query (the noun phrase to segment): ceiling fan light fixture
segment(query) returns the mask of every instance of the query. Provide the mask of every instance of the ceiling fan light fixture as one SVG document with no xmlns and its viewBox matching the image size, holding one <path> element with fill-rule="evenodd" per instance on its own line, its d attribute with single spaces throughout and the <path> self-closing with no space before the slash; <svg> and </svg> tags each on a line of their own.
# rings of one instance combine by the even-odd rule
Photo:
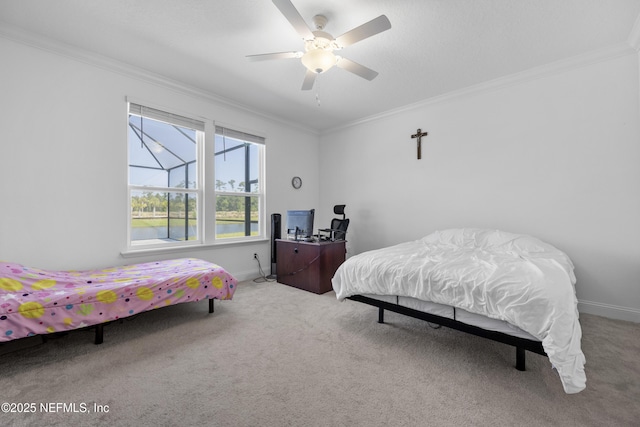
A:
<svg viewBox="0 0 640 427">
<path fill-rule="evenodd" d="M 304 66 L 311 71 L 319 74 L 324 72 L 328 70 L 334 66 L 337 62 L 337 58 L 331 51 L 322 49 L 313 49 L 308 51 L 302 56 L 301 60 Z"/>
</svg>

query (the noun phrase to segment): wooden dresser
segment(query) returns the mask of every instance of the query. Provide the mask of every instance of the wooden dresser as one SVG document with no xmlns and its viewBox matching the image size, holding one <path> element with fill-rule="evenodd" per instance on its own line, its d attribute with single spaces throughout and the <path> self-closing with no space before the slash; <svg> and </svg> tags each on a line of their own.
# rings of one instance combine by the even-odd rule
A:
<svg viewBox="0 0 640 427">
<path fill-rule="evenodd" d="M 319 294 L 327 292 L 332 290 L 331 280 L 338 267 L 345 261 L 346 241 L 337 241 L 309 242 L 285 240 L 276 240 L 276 274 L 278 282 L 284 284 Z"/>
</svg>

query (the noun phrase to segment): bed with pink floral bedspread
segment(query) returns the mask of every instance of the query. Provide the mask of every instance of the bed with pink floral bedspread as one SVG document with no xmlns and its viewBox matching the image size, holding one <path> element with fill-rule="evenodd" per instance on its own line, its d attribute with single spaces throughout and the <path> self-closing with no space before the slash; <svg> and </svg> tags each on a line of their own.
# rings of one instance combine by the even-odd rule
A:
<svg viewBox="0 0 640 427">
<path fill-rule="evenodd" d="M 96 325 L 96 343 L 102 342 L 102 327 L 105 323 L 161 307 L 187 302 L 195 302 L 205 299 L 209 299 L 209 312 L 213 312 L 213 299 L 228 300 L 232 298 L 236 288 L 237 280 L 220 266 L 200 259 L 185 258 L 85 271 L 55 271 L 26 267 L 22 265 L 0 261 L 0 342 L 38 335 L 67 331 Z"/>
</svg>

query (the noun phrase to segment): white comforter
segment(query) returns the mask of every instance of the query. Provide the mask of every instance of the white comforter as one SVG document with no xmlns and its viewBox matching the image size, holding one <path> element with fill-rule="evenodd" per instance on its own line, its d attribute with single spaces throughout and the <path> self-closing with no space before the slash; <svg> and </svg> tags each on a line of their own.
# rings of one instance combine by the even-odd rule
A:
<svg viewBox="0 0 640 427">
<path fill-rule="evenodd" d="M 453 306 L 492 318 L 507 321 L 539 339 L 553 366 L 558 371 L 565 393 L 577 393 L 585 388 L 586 378 L 584 370 L 585 359 L 580 346 L 581 334 L 574 286 L 576 281 L 571 260 L 562 251 L 533 237 L 492 230 L 472 229 L 454 229 L 435 232 L 419 240 L 352 256 L 338 269 L 332 280 L 333 287 L 339 300 L 357 294 L 399 295 Z"/>
</svg>

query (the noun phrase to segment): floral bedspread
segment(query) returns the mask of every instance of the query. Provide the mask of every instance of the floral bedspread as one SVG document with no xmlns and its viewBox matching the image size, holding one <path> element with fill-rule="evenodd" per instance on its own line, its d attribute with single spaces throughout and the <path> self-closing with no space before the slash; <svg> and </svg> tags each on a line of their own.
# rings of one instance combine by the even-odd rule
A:
<svg viewBox="0 0 640 427">
<path fill-rule="evenodd" d="M 86 271 L 55 271 L 32 268 L 17 264 L 0 261 L 0 342 L 36 335 L 72 330 L 114 320 L 157 308 L 180 303 L 210 299 L 228 300 L 232 298 L 236 288 L 237 280 L 220 266 L 200 259 L 186 258 Z"/>
</svg>

